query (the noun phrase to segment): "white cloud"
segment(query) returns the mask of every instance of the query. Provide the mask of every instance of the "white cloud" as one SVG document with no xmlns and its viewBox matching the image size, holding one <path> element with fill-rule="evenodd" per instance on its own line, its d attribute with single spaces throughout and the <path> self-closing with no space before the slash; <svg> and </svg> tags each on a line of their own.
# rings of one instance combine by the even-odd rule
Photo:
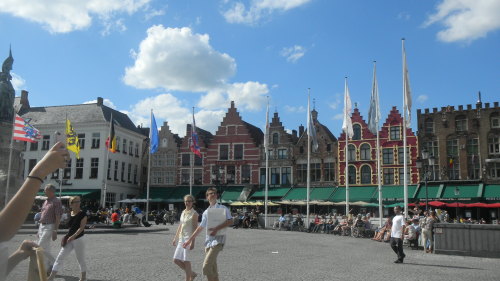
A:
<svg viewBox="0 0 500 281">
<path fill-rule="evenodd" d="M 12 78 L 11 82 L 13 87 L 16 92 L 23 90 L 25 86 L 26 82 L 22 77 L 12 72 L 11 73 Z"/>
<path fill-rule="evenodd" d="M 228 104 L 228 100 L 227 95 L 222 92 L 218 91 L 212 91 L 207 94 L 201 97 L 201 98 L 197 105 L 199 107 L 207 109 L 217 109 L 224 108 Z"/>
<path fill-rule="evenodd" d="M 141 124 L 146 127 L 150 127 L 150 111 L 152 108 L 157 121 L 157 125 L 160 126 L 163 124 L 160 120 L 168 122 L 171 132 L 179 134 L 182 138 L 186 133 L 186 124 L 191 124 L 192 120 L 192 116 L 191 109 L 186 107 L 181 101 L 171 94 L 168 93 L 144 99 L 133 105 L 129 111 L 121 111 L 127 114 L 136 125 L 140 125 Z M 195 113 L 196 126 L 214 133 L 222 120 L 226 112 L 225 110 L 207 110 L 203 109 Z"/>
<path fill-rule="evenodd" d="M 229 86 L 228 93 L 228 97 L 231 101 L 235 101 L 237 107 L 243 110 L 256 111 L 260 110 L 266 103 L 267 101 L 266 95 L 268 94 L 269 90 L 266 84 L 262 84 L 258 82 L 250 81 L 245 83 L 235 83 Z"/>
<path fill-rule="evenodd" d="M 65 33 L 88 28 L 92 23 L 93 19 L 97 17 L 105 26 L 114 25 L 117 23 L 114 19 L 116 15 L 125 13 L 130 15 L 146 7 L 151 0 L 109 0 L 105 1 L 99 0 L 90 0 L 86 1 L 76 0 L 2 0 L 0 3 L 0 11 L 2 12 L 40 24 L 51 33 Z"/>
<path fill-rule="evenodd" d="M 397 18 L 401 20 L 406 20 L 407 22 L 410 18 L 410 14 L 406 12 L 400 12 L 397 17 Z"/>
<path fill-rule="evenodd" d="M 303 106 L 296 106 L 298 107 L 293 106 L 285 105 L 285 109 L 287 112 L 296 113 L 301 113 L 306 112 L 306 108 Z"/>
<path fill-rule="evenodd" d="M 428 100 L 428 96 L 426 95 L 420 95 L 417 97 L 417 101 L 422 104 L 426 101 Z"/>
<path fill-rule="evenodd" d="M 152 9 L 148 11 L 145 16 L 145 20 L 147 21 L 153 18 L 158 16 L 162 16 L 166 14 L 166 11 L 163 9 L 158 10 L 154 9 Z"/>
<path fill-rule="evenodd" d="M 113 109 L 116 109 L 117 108 L 111 100 L 107 99 L 103 99 L 103 104 Z M 87 101 L 82 104 L 90 104 L 97 103 L 97 99 L 95 100 Z"/>
<path fill-rule="evenodd" d="M 429 16 L 423 26 L 426 27 L 435 23 L 440 23 L 445 26 L 445 29 L 438 32 L 437 36 L 439 40 L 446 42 L 465 41 L 470 42 L 479 38 L 486 37 L 487 33 L 496 30 L 500 28 L 500 1 L 496 0 L 443 0 L 437 7 L 436 13 Z"/>
<path fill-rule="evenodd" d="M 232 5 L 227 11 L 223 11 L 223 15 L 227 22 L 232 23 L 236 23 L 252 25 L 257 23 L 261 20 L 269 17 L 276 12 L 284 12 L 306 4 L 312 0 L 252 0 L 248 8 L 240 1 L 222 1 L 226 4 Z"/>
<path fill-rule="evenodd" d="M 328 105 L 331 108 L 335 110 L 339 108 L 339 107 L 342 103 L 343 94 L 338 93 L 334 95 L 334 100 L 333 102 L 329 102 Z"/>
<path fill-rule="evenodd" d="M 299 59 L 303 57 L 306 51 L 307 50 L 303 47 L 298 45 L 296 45 L 292 47 L 286 47 L 281 50 L 280 55 L 284 57 L 285 57 L 288 62 L 296 63 Z"/>
<path fill-rule="evenodd" d="M 334 120 L 343 120 L 344 116 L 344 114 L 342 113 L 337 113 L 339 114 L 335 114 L 332 118 Z"/>
<path fill-rule="evenodd" d="M 190 28 L 165 28 L 161 25 L 155 25 L 148 29 L 147 36 L 140 44 L 134 65 L 126 68 L 123 80 L 128 85 L 143 89 L 162 88 L 168 90 L 174 90 L 198 92 L 214 90 L 223 87 L 229 77 L 233 76 L 236 70 L 235 60 L 227 54 L 215 51 L 209 43 L 209 36 L 205 34 L 194 34 Z"/>
</svg>

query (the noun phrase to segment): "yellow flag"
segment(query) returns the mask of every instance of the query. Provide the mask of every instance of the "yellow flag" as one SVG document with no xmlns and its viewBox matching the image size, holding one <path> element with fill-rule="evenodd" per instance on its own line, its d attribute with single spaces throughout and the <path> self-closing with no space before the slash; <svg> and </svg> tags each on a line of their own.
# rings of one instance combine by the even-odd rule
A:
<svg viewBox="0 0 500 281">
<path fill-rule="evenodd" d="M 76 155 L 77 159 L 79 159 L 80 146 L 79 142 L 78 137 L 73 127 L 68 119 L 66 121 L 66 141 L 67 149 L 74 152 Z"/>
</svg>

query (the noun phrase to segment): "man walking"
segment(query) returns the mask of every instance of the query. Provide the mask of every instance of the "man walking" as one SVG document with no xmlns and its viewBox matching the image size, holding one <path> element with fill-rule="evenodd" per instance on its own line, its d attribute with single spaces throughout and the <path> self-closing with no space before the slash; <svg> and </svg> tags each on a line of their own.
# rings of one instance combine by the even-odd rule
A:
<svg viewBox="0 0 500 281">
<path fill-rule="evenodd" d="M 37 234 L 39 239 L 37 243 L 40 246 L 44 249 L 45 257 L 44 261 L 45 263 L 45 268 L 50 271 L 52 269 L 47 266 L 54 263 L 55 259 L 51 253 L 51 240 L 54 241 L 57 239 L 57 231 L 59 227 L 61 216 L 63 211 L 61 202 L 55 195 L 56 190 L 55 186 L 51 184 L 47 184 L 44 189 L 47 199 L 42 206 L 40 222 L 39 229 Z"/>
<path fill-rule="evenodd" d="M 394 209 L 395 215 L 392 221 L 392 225 L 390 243 L 392 249 L 397 255 L 398 259 L 393 263 L 403 263 L 405 256 L 403 249 L 403 235 L 405 227 L 405 221 L 403 216 L 401 212 L 401 207 L 397 206 Z"/>
<path fill-rule="evenodd" d="M 197 228 L 191 236 L 183 245 L 184 248 L 188 248 L 195 238 L 203 229 L 207 227 L 208 220 L 212 220 L 208 214 L 210 209 L 216 208 L 217 209 L 224 209 L 226 221 L 214 227 L 207 229 L 205 243 L 205 257 L 203 265 L 203 274 L 207 276 L 208 281 L 219 281 L 217 265 L 217 256 L 224 246 L 227 236 L 218 234 L 219 231 L 234 223 L 229 209 L 225 206 L 217 204 L 217 188 L 211 187 L 206 190 L 206 197 L 210 204 L 210 206 L 203 212 L 201 224 Z"/>
</svg>

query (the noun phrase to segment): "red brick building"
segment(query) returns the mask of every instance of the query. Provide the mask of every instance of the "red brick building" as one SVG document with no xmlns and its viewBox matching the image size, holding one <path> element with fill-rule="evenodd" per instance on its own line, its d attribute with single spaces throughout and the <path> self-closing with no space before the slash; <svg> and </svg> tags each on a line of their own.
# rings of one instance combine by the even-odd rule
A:
<svg viewBox="0 0 500 281">
<path fill-rule="evenodd" d="M 260 162 L 259 147 L 263 141 L 264 137 L 262 130 L 242 120 L 232 100 L 231 105 L 211 141 L 208 147 L 204 163 L 203 184 L 207 184 L 236 186 L 251 186 L 258 185 L 259 181 L 259 168 Z"/>
<path fill-rule="evenodd" d="M 198 145 L 199 145 L 202 157 L 195 155 L 192 152 L 190 148 L 191 140 L 191 132 L 192 128 L 191 124 L 187 124 L 186 135 L 182 140 L 178 153 L 178 180 L 179 185 L 189 185 L 191 164 L 193 160 L 193 185 L 202 185 L 210 182 L 209 179 L 205 180 L 203 176 L 204 167 L 206 162 L 206 158 L 208 153 L 208 147 L 214 136 L 209 132 L 198 127 L 195 129 L 198 136 Z"/>
<path fill-rule="evenodd" d="M 373 185 L 377 184 L 376 149 L 376 136 L 369 131 L 367 124 L 363 119 L 358 109 L 355 107 L 352 117 L 354 136 L 349 142 L 349 148 L 347 152 L 349 159 L 349 169 L 348 176 L 350 185 Z M 403 164 L 403 119 L 396 107 L 393 107 L 386 120 L 379 131 L 380 137 L 380 154 L 382 174 L 382 183 L 385 185 L 403 185 Z M 418 172 L 415 162 L 418 156 L 418 142 L 416 137 L 411 128 L 407 128 L 408 170 L 409 177 L 408 184 L 414 184 L 418 183 Z M 339 158 L 339 185 L 345 185 L 345 164 L 346 148 L 345 134 L 343 131 L 339 138 L 338 144 Z"/>
</svg>

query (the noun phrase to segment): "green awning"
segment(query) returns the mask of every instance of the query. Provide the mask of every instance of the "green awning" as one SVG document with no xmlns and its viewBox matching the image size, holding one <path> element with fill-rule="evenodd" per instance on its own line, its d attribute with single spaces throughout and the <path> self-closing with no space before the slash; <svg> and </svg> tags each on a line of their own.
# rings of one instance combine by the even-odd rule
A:
<svg viewBox="0 0 500 281">
<path fill-rule="evenodd" d="M 474 198 L 481 197 L 481 194 L 478 195 L 478 190 L 479 186 L 477 184 L 475 185 L 446 185 L 443 193 L 442 194 L 441 199 L 470 199 Z M 455 195 L 455 189 L 457 189 L 458 187 L 459 192 L 459 196 Z"/>
<path fill-rule="evenodd" d="M 80 196 L 87 199 L 94 199 L 94 197 L 98 199 L 101 191 L 100 189 L 82 189 L 80 190 L 62 190 L 61 195 L 62 196 Z M 44 191 L 39 191 L 36 196 L 45 196 L 45 195 Z M 57 191 L 55 193 L 58 198 L 59 196 L 59 190 L 55 190 Z"/>
<path fill-rule="evenodd" d="M 310 196 L 310 200 L 324 200 L 324 201 L 328 200 L 334 191 L 336 189 L 333 187 L 314 187 L 316 188 L 312 189 Z"/>
<path fill-rule="evenodd" d="M 427 188 L 427 198 L 431 200 L 440 199 L 441 199 L 440 192 L 440 185 L 428 185 Z M 426 189 L 424 184 L 421 184 L 419 189 L 414 199 L 420 199 L 421 202 L 422 200 L 422 199 L 426 200 Z M 408 194 L 414 194 L 412 193 L 408 192 L 410 193 Z"/>
<path fill-rule="evenodd" d="M 402 185 L 386 185 L 382 186 L 382 199 L 385 201 L 400 201 L 404 200 L 404 186 Z M 417 186 L 415 185 L 408 185 L 408 196 L 410 200 L 414 200 L 413 195 L 415 192 Z M 377 193 L 374 197 L 374 198 L 378 198 L 378 194 Z M 424 194 L 424 199 L 425 197 L 425 192 Z M 429 194 L 429 198 L 431 198 L 430 196 Z"/>
<path fill-rule="evenodd" d="M 290 190 L 292 188 L 288 187 L 280 187 L 276 188 L 268 188 L 268 197 L 271 198 L 275 198 L 280 199 L 286 195 Z M 257 191 L 252 195 L 250 199 L 252 200 L 256 200 L 263 199 L 265 196 L 265 188 L 261 190 Z"/>
<path fill-rule="evenodd" d="M 376 197 L 377 188 L 376 186 L 349 186 L 349 202 L 362 201 L 369 202 L 375 195 Z M 343 185 L 342 187 L 338 187 L 330 198 L 331 201 L 335 202 L 339 202 L 346 201 L 346 189 Z"/>
<path fill-rule="evenodd" d="M 307 188 L 303 187 L 297 187 L 295 188 L 294 188 L 286 194 L 286 196 L 281 200 L 306 200 L 307 194 Z"/>
<path fill-rule="evenodd" d="M 484 187 L 483 198 L 486 200 L 493 201 L 500 200 L 500 185 L 485 185 Z"/>
<path fill-rule="evenodd" d="M 242 192 L 244 187 L 242 186 L 238 187 L 232 187 L 224 190 L 222 196 L 222 200 L 225 201 L 240 201 L 245 200 L 245 195 L 243 194 L 242 196 Z"/>
</svg>

